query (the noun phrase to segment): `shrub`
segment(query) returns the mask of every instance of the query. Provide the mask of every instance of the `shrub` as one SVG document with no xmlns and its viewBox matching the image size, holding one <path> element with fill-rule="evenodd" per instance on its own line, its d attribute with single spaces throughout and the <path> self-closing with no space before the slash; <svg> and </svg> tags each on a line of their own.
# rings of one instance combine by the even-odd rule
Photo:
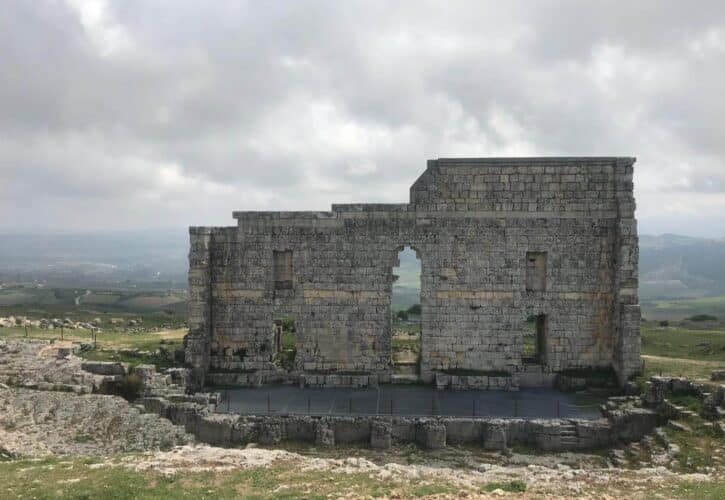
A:
<svg viewBox="0 0 725 500">
<path fill-rule="evenodd" d="M 141 378 L 136 374 L 132 373 L 125 376 L 118 386 L 119 395 L 130 401 L 137 399 L 141 394 L 143 383 Z"/>
<path fill-rule="evenodd" d="M 407 313 L 410 315 L 420 315 L 422 310 L 421 305 L 419 304 L 415 304 L 408 308 Z"/>
<path fill-rule="evenodd" d="M 283 318 L 282 321 L 282 325 L 283 331 L 291 332 L 295 332 L 296 331 L 294 318 Z"/>
<path fill-rule="evenodd" d="M 719 319 L 716 317 L 711 315 L 705 314 L 699 314 L 686 318 L 690 321 L 696 322 L 707 321 L 716 321 Z"/>
<path fill-rule="evenodd" d="M 669 321 L 665 320 L 659 321 L 659 326 L 664 327 L 668 327 L 669 325 Z"/>
<path fill-rule="evenodd" d="M 397 312 L 397 318 L 403 321 L 409 320 L 408 319 L 408 312 L 403 310 Z"/>
<path fill-rule="evenodd" d="M 487 484 L 483 487 L 483 491 L 487 492 L 491 492 L 497 490 L 502 490 L 508 492 L 525 492 L 527 488 L 526 482 L 519 480 L 513 480 L 508 482 L 492 482 Z"/>
</svg>

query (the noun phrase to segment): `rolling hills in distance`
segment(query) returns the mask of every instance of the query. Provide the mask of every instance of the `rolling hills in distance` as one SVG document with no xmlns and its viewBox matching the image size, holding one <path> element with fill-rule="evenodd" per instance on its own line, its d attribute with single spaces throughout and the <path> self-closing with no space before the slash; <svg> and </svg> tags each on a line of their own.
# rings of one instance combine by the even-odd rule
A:
<svg viewBox="0 0 725 500">
<path fill-rule="evenodd" d="M 140 231 L 75 234 L 53 234 L 0 235 L 0 297 L 14 284 L 42 283 L 45 288 L 70 288 L 155 290 L 184 289 L 186 285 L 188 235 L 186 230 L 165 229 Z M 672 318 L 677 319 L 700 313 L 716 314 L 725 320 L 725 239 L 708 239 L 669 234 L 656 236 L 640 235 L 640 299 L 646 319 Z M 405 308 L 419 301 L 420 263 L 412 249 L 400 253 L 400 266 L 393 271 L 398 277 L 394 284 L 394 308 Z M 2 305 L 7 303 L 0 298 Z"/>
</svg>

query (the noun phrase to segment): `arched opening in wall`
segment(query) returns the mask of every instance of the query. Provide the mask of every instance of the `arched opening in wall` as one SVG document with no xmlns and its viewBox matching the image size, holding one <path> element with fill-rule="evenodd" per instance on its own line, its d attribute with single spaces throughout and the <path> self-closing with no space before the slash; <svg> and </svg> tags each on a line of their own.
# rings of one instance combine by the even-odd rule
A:
<svg viewBox="0 0 725 500">
<path fill-rule="evenodd" d="M 275 354 L 274 361 L 276 365 L 288 371 L 294 370 L 295 359 L 297 352 L 297 332 L 294 317 L 287 316 L 273 321 L 273 333 Z"/>
<path fill-rule="evenodd" d="M 543 313 L 538 315 L 532 315 L 527 317 L 523 334 L 522 362 L 525 364 L 543 364 L 546 347 L 546 338 L 547 318 Z"/>
<path fill-rule="evenodd" d="M 393 280 L 391 307 L 392 354 L 394 370 L 393 382 L 418 381 L 420 374 L 421 338 L 421 263 L 416 251 L 409 246 L 405 246 L 399 251 L 398 256 L 397 266 L 392 268 Z"/>
</svg>

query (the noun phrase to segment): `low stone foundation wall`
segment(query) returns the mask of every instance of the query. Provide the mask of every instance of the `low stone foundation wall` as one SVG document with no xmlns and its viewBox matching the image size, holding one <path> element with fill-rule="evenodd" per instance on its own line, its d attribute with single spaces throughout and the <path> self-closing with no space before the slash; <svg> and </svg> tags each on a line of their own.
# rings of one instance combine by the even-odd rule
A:
<svg viewBox="0 0 725 500">
<path fill-rule="evenodd" d="M 442 373 L 435 373 L 435 379 L 436 387 L 440 389 L 465 390 L 479 389 L 486 390 L 494 390 L 515 391 L 519 390 L 519 378 L 513 375 L 505 376 L 467 375 L 453 375 Z"/>
<path fill-rule="evenodd" d="M 685 378 L 673 377 L 653 376 L 645 385 L 643 399 L 645 403 L 651 407 L 656 407 L 660 413 L 666 414 L 670 418 L 682 418 L 683 411 L 665 399 L 668 394 L 694 396 L 701 400 L 703 404 L 702 416 L 711 420 L 725 420 L 725 386 L 716 382 L 703 383 L 691 381 Z M 717 374 L 712 377 L 717 379 Z"/>
<path fill-rule="evenodd" d="M 330 446 L 338 443 L 355 444 L 381 449 L 388 448 L 393 444 L 415 443 L 430 449 L 436 449 L 451 444 L 474 444 L 490 450 L 501 450 L 518 445 L 534 446 L 545 451 L 584 451 L 608 446 L 618 441 L 628 442 L 640 439 L 658 425 L 658 415 L 642 407 L 634 411 L 626 411 L 596 420 L 560 419 L 494 419 L 439 417 L 434 418 L 351 416 L 256 416 L 212 413 L 209 406 L 187 402 L 174 403 L 159 397 L 147 397 L 138 401 L 148 410 L 163 416 L 197 436 L 200 441 L 219 446 L 237 446 L 252 442 L 274 444 L 285 440 L 308 442 L 323 446 Z"/>
</svg>

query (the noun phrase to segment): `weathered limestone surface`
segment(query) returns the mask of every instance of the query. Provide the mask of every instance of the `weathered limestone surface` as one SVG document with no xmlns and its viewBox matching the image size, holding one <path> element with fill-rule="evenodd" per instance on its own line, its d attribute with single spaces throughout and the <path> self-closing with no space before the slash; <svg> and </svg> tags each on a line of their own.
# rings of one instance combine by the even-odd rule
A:
<svg viewBox="0 0 725 500">
<path fill-rule="evenodd" d="M 143 413 L 120 397 L 94 394 L 78 395 L 70 393 L 45 390 L 32 390 L 21 388 L 0 389 L 0 441 L 3 447 L 19 455 L 71 454 L 82 455 L 163 449 L 195 441 L 193 435 L 187 434 L 182 427 L 174 425 L 166 419 L 151 413 Z"/>
<path fill-rule="evenodd" d="M 410 245 L 421 260 L 422 343 L 421 378 L 432 382 L 437 371 L 456 369 L 522 373 L 528 368 L 522 357 L 527 316 L 546 315 L 544 341 L 538 362 L 543 375 L 571 368 L 613 366 L 622 382 L 640 370 L 638 283 L 638 246 L 632 178 L 634 158 L 579 158 L 434 159 L 412 187 L 409 204 L 333 205 L 331 212 L 235 212 L 237 227 L 191 227 L 190 232 L 190 327 L 186 342 L 186 362 L 194 368 L 193 380 L 203 384 L 206 372 L 250 374 L 278 372 L 273 320 L 293 316 L 297 333 L 294 373 L 313 376 L 336 374 L 388 381 L 391 373 L 391 314 L 392 269 L 403 246 Z M 527 255 L 536 256 L 535 270 L 546 275 L 527 279 Z M 293 268 L 279 271 L 289 261 Z"/>
</svg>

